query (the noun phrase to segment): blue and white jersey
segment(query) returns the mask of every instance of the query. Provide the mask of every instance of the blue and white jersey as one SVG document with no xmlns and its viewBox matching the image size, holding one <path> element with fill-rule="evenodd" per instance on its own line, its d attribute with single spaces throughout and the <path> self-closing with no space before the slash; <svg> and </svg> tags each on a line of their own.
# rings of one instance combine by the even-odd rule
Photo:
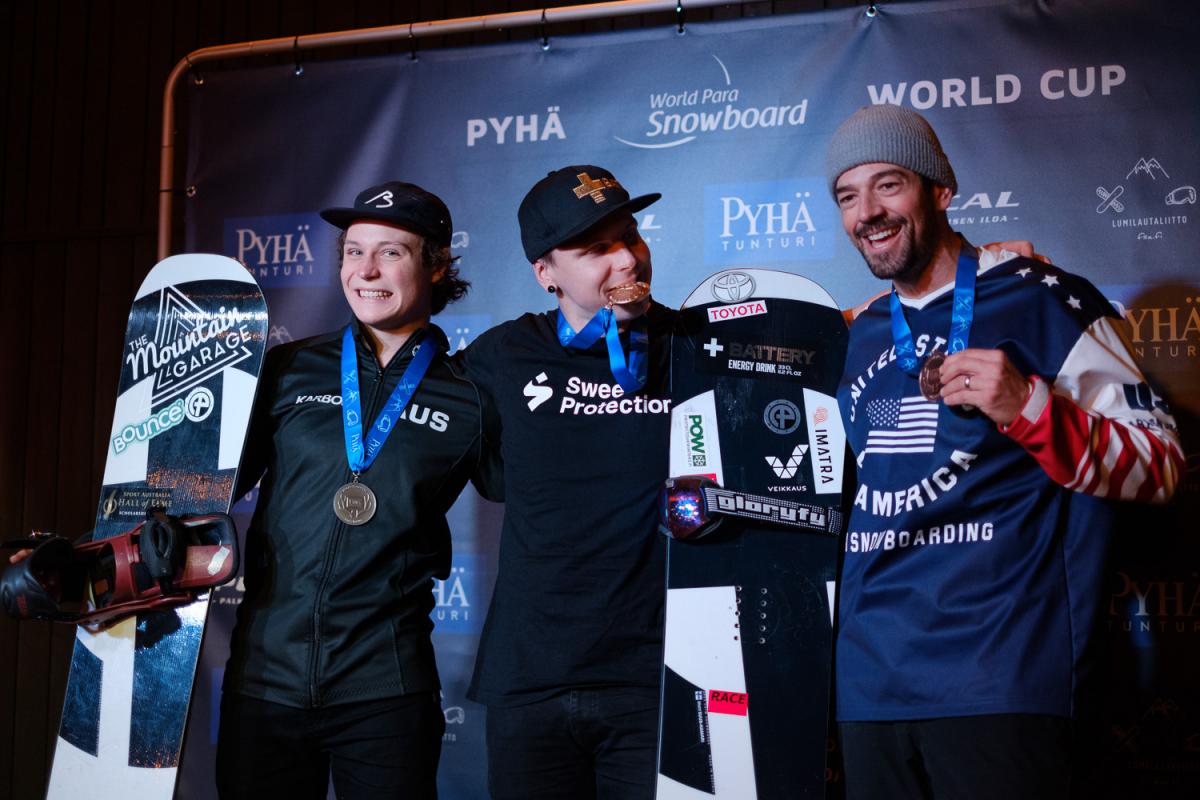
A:
<svg viewBox="0 0 1200 800">
<path fill-rule="evenodd" d="M 1110 499 L 1165 500 L 1178 482 L 1182 462 L 1174 422 L 1136 368 L 1118 314 L 1088 281 L 1033 260 L 1018 258 L 979 272 L 970 348 L 999 348 L 1031 382 L 1031 394 L 1019 418 L 1003 431 L 984 415 L 922 398 L 916 377 L 904 373 L 895 361 L 887 296 L 875 300 L 854 322 L 838 401 L 858 467 L 858 479 L 845 546 L 837 646 L 837 712 L 840 721 L 914 719 L 999 713 L 1039 713 L 1070 716 L 1096 606 L 1113 518 Z M 945 349 L 953 294 L 949 285 L 904 306 L 920 358 Z"/>
</svg>

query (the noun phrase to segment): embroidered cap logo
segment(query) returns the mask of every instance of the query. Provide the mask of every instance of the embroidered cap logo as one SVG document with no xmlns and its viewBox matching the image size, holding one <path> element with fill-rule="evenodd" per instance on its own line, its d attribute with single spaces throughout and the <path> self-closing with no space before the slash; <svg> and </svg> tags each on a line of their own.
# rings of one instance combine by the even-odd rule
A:
<svg viewBox="0 0 1200 800">
<path fill-rule="evenodd" d="M 366 201 L 366 205 L 375 204 L 375 208 L 389 208 L 394 206 L 393 193 L 389 190 L 384 191 Z M 376 201 L 383 201 L 377 204 Z"/>
<path fill-rule="evenodd" d="M 604 203 L 606 199 L 603 193 L 603 189 L 620 189 L 620 185 L 616 180 L 609 178 L 592 179 L 586 172 L 576 175 L 581 184 L 573 189 L 574 193 L 579 200 L 587 196 L 591 197 L 596 204 Z"/>
</svg>

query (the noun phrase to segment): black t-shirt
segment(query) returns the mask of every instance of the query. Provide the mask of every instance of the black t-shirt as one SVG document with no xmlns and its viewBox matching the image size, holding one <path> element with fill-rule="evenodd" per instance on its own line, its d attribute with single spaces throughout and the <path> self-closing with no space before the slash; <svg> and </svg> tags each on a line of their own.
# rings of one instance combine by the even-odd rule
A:
<svg viewBox="0 0 1200 800">
<path fill-rule="evenodd" d="M 485 625 L 469 696 L 488 705 L 518 705 L 543 699 L 565 689 L 587 686 L 658 686 L 661 667 L 666 545 L 657 530 L 658 493 L 668 473 L 669 400 L 666 395 L 669 333 L 675 314 L 656 304 L 647 314 L 650 345 L 646 387 L 632 395 L 623 392 L 612 376 L 604 340 L 585 351 L 563 348 L 556 335 L 557 312 L 525 315 L 485 333 L 463 354 L 469 377 L 493 399 L 500 418 L 506 508 L 495 591 Z"/>
</svg>

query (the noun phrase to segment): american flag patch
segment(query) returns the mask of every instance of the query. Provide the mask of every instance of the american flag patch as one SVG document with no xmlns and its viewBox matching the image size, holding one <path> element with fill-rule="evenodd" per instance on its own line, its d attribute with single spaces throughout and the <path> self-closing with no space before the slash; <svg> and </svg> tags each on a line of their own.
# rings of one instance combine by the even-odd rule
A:
<svg viewBox="0 0 1200 800">
<path fill-rule="evenodd" d="M 933 451 L 937 433 L 938 403 L 919 396 L 900 398 L 881 398 L 871 401 L 865 409 L 871 426 L 862 455 L 869 453 L 927 453 Z"/>
</svg>

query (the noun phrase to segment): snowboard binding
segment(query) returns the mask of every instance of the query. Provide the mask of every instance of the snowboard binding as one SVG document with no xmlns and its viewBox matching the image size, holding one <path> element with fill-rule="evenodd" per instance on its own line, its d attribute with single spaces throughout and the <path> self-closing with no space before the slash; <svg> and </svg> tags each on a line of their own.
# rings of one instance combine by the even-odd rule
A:
<svg viewBox="0 0 1200 800">
<path fill-rule="evenodd" d="M 237 535 L 232 518 L 225 514 L 171 516 L 158 509 L 150 509 L 146 520 L 135 528 L 112 537 L 72 544 L 67 538 L 45 533 L 4 543 L 4 548 L 32 548 L 31 556 L 6 568 L 0 580 L 0 605 L 16 619 L 39 619 L 82 625 L 95 632 L 135 613 L 191 603 L 200 593 L 230 581 L 237 573 L 239 558 Z"/>
</svg>

